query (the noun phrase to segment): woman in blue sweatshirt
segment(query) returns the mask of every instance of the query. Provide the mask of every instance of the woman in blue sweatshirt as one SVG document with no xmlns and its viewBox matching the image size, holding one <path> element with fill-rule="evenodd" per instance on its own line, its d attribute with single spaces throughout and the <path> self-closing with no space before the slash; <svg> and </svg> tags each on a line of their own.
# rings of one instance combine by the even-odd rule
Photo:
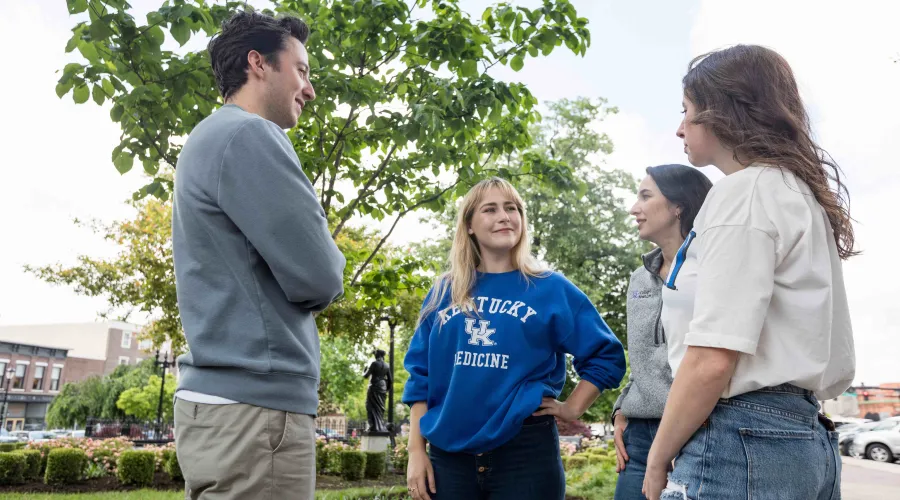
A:
<svg viewBox="0 0 900 500">
<path fill-rule="evenodd" d="M 531 254 L 524 202 L 511 184 L 495 177 L 476 184 L 463 199 L 450 255 L 450 271 L 439 277 L 425 300 L 417 328 L 404 361 L 409 374 L 402 401 L 411 406 L 409 446 L 408 487 L 412 499 L 483 499 L 548 500 L 565 498 L 565 483 L 554 416 L 569 421 L 579 418 L 603 390 L 618 386 L 625 372 L 624 350 L 585 294 L 560 274 L 545 270 Z M 566 378 L 566 353 L 572 354 L 580 381 L 565 403 L 557 400 Z"/>
</svg>

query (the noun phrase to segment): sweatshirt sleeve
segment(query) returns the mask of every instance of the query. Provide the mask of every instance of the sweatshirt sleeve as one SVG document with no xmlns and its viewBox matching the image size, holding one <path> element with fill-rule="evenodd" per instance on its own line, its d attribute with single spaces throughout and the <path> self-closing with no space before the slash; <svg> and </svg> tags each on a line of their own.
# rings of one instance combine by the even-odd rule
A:
<svg viewBox="0 0 900 500">
<path fill-rule="evenodd" d="M 428 368 L 429 338 L 434 319 L 434 311 L 417 326 L 404 359 L 404 366 L 409 375 L 405 385 L 402 397 L 402 402 L 410 406 L 418 402 L 427 400 L 428 392 Z M 427 304 L 433 291 L 433 289 L 425 299 L 423 304 Z"/>
<path fill-rule="evenodd" d="M 312 311 L 322 310 L 343 293 L 343 272 L 346 261 L 330 235 L 324 211 L 310 182 L 303 171 L 287 136 L 275 125 L 260 119 L 253 119 L 246 122 L 235 134 L 226 147 L 221 167 L 218 188 L 218 203 L 266 262 L 288 300 Z"/>
<path fill-rule="evenodd" d="M 621 409 L 624 400 L 630 389 L 632 385 L 634 380 L 634 375 L 632 371 L 629 375 L 628 380 L 614 404 L 612 414 Z"/>
<path fill-rule="evenodd" d="M 563 349 L 574 356 L 574 367 L 579 377 L 593 384 L 601 391 L 618 387 L 626 371 L 624 349 L 620 341 L 614 335 L 588 298 L 586 296 L 575 314 L 572 331 L 561 342 Z"/>
</svg>

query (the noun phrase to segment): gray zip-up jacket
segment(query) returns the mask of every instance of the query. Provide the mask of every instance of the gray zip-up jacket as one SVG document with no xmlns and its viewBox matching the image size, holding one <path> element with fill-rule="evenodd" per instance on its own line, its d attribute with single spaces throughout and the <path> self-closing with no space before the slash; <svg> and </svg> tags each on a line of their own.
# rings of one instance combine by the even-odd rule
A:
<svg viewBox="0 0 900 500">
<path fill-rule="evenodd" d="M 615 403 L 613 413 L 619 409 L 626 418 L 661 419 L 673 378 L 668 361 L 668 352 L 664 330 L 661 321 L 663 280 L 658 276 L 663 261 L 662 250 L 657 248 L 641 257 L 645 264 L 633 272 L 630 279 L 627 295 L 627 339 L 630 367 L 629 379 L 621 394 Z"/>
</svg>

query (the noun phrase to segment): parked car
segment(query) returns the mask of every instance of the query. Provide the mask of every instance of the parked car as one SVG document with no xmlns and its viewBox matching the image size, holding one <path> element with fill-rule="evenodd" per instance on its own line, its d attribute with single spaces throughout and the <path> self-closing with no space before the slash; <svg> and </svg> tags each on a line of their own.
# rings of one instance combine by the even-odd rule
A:
<svg viewBox="0 0 900 500">
<path fill-rule="evenodd" d="M 841 454 L 847 456 L 851 456 L 851 451 L 850 447 L 853 442 L 854 437 L 861 433 L 870 431 L 881 422 L 867 422 L 869 423 L 857 424 L 852 424 L 843 426 L 837 429 L 839 433 L 839 449 Z"/>
<path fill-rule="evenodd" d="M 29 440 L 29 431 L 23 431 L 19 430 L 21 431 L 14 431 L 10 432 L 10 435 L 14 437 L 19 441 L 26 442 Z"/>
<path fill-rule="evenodd" d="M 11 435 L 10 432 L 5 429 L 0 429 L 0 443 L 18 442 L 20 440 L 16 437 Z"/>
<path fill-rule="evenodd" d="M 900 458 L 900 417 L 893 417 L 880 422 L 869 431 L 859 434 L 853 438 L 853 443 L 851 447 L 853 453 L 861 455 L 868 459 L 880 462 L 892 463 L 895 459 Z"/>
<path fill-rule="evenodd" d="M 55 434 L 45 431 L 28 431 L 28 442 L 45 442 L 56 438 Z"/>
</svg>

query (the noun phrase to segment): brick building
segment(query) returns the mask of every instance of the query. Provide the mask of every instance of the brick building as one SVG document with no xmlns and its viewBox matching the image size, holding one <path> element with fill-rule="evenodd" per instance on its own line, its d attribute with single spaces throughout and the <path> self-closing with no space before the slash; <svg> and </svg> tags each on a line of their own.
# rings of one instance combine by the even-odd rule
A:
<svg viewBox="0 0 900 500">
<path fill-rule="evenodd" d="M 43 428 L 45 418 L 49 404 L 62 387 L 67 369 L 67 350 L 31 344 L 19 343 L 0 340 L 0 387 L 6 407 L 0 407 L 0 412 L 5 418 L 2 424 L 8 430 L 30 430 Z"/>
<path fill-rule="evenodd" d="M 870 418 L 876 414 L 882 418 L 894 416 L 900 416 L 900 382 L 886 383 L 876 387 L 870 387 L 864 386 L 855 389 L 857 400 L 859 407 L 859 416 L 863 418 Z"/>
<path fill-rule="evenodd" d="M 68 374 L 66 382 L 80 381 L 92 375 L 108 375 L 120 364 L 136 364 L 147 357 L 151 357 L 149 341 L 139 342 L 136 337 L 141 327 L 138 325 L 116 321 L 88 323 L 0 326 L 0 341 L 27 343 L 68 350 Z"/>
</svg>

